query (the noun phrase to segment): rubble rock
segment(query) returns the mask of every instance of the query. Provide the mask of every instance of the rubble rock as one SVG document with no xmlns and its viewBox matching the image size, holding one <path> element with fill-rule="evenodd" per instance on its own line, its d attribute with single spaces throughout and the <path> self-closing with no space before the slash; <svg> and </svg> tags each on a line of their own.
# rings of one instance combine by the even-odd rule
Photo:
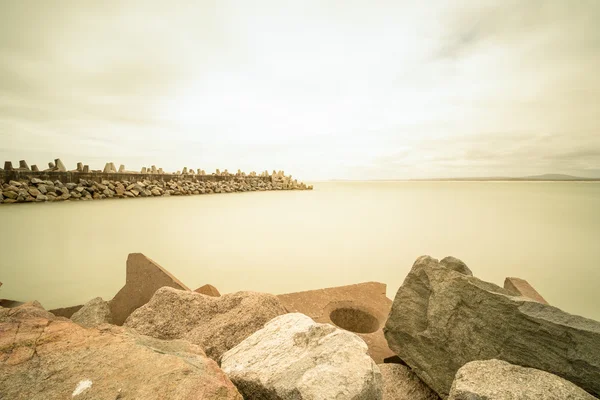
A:
<svg viewBox="0 0 600 400">
<path fill-rule="evenodd" d="M 267 321 L 286 312 L 277 298 L 270 294 L 250 292 L 239 292 L 216 297 L 212 297 L 189 291 L 178 290 L 170 287 L 159 288 L 150 301 L 135 311 L 129 316 L 124 325 L 134 329 L 142 334 L 162 339 L 171 339 L 182 338 L 201 346 L 209 357 L 219 362 L 223 353 L 238 344 L 253 333 L 262 328 Z"/>
<path fill-rule="evenodd" d="M 96 297 L 88 302 L 71 316 L 72 321 L 84 327 L 89 328 L 96 327 L 105 323 L 112 324 L 112 317 L 108 303 L 100 297 Z"/>
<path fill-rule="evenodd" d="M 514 295 L 505 289 L 446 267 L 428 255 L 418 258 L 397 293 L 384 330 L 385 336 L 391 349 L 429 386 L 444 398 L 448 396 L 455 375 L 459 368 L 471 361 L 491 359 L 500 359 L 514 364 L 550 372 L 570 381 L 594 395 L 600 395 L 600 322 L 569 314 L 557 308 Z"/>
<path fill-rule="evenodd" d="M 594 397 L 572 383 L 553 374 L 536 369 L 522 367 L 498 360 L 490 360 L 469 362 L 458 370 L 449 395 L 449 400 L 565 400 L 569 399 L 576 400 L 594 400 Z"/>
<path fill-rule="evenodd" d="M 157 400 L 162 399 L 183 400 L 242 399 L 241 395 L 214 361 L 207 358 L 199 347 L 182 340 L 162 341 L 137 334 L 116 326 L 104 325 L 102 329 L 85 329 L 66 319 L 57 317 L 35 305 L 27 304 L 13 309 L 0 309 L 0 367 L 0 398 L 37 400 L 56 399 L 134 399 Z"/>
<path fill-rule="evenodd" d="M 367 354 L 367 344 L 356 335 L 328 324 L 319 324 L 301 313 L 291 313 L 274 318 L 261 329 L 224 354 L 222 360 L 222 369 L 235 384 L 244 397 L 248 399 L 271 399 L 294 400 L 298 399 L 325 400 L 334 399 L 377 400 L 382 398 L 382 378 L 378 367 Z"/>
</svg>

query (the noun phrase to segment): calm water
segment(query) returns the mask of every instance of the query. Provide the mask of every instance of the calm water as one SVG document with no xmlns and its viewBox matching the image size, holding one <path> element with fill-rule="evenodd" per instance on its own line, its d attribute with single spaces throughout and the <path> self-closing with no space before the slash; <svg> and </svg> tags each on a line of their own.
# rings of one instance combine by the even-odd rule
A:
<svg viewBox="0 0 600 400">
<path fill-rule="evenodd" d="M 370 281 L 380 281 L 388 284 L 388 296 L 392 298 L 417 257 L 426 253 L 440 259 L 448 254 L 463 259 L 478 277 L 502 285 L 505 276 L 517 276 L 528 280 L 550 303 L 570 312 L 600 320 L 600 183 L 454 182 L 367 182 L 361 183 L 316 183 L 313 192 L 266 192 L 180 197 L 0 206 L 0 279 L 4 284 L 0 289 L 0 297 L 24 300 L 38 299 L 47 308 L 79 304 L 97 295 L 109 300 L 124 283 L 126 258 L 129 252 L 142 252 L 159 263 L 193 289 L 206 283 L 212 283 L 223 293 L 241 290 L 265 291 L 275 294 Z"/>
</svg>

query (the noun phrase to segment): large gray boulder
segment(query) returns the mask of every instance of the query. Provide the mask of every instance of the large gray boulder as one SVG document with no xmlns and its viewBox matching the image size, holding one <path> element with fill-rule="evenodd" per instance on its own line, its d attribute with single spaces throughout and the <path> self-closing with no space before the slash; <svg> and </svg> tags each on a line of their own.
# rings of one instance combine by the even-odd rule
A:
<svg viewBox="0 0 600 400">
<path fill-rule="evenodd" d="M 123 325 L 134 329 L 142 334 L 161 339 L 184 339 L 201 346 L 209 357 L 218 362 L 224 352 L 232 348 L 249 336 L 263 327 L 265 323 L 277 316 L 287 312 L 276 297 L 270 294 L 251 292 L 239 292 L 217 297 L 213 297 L 189 291 L 178 290 L 170 287 L 164 287 L 157 290 L 149 302 L 132 313 Z"/>
<path fill-rule="evenodd" d="M 547 371 L 566 379 L 595 395 L 600 395 L 600 322 L 569 314 L 557 308 L 514 295 L 498 286 L 448 268 L 429 256 L 419 257 L 397 293 L 384 330 L 389 346 L 422 380 L 442 397 L 447 397 L 458 369 L 468 362 L 477 360 L 500 359 L 515 364 Z"/>
<path fill-rule="evenodd" d="M 299 313 L 290 313 L 273 319 L 261 329 L 224 354 L 222 360 L 221 367 L 246 399 L 279 400 L 327 400 L 331 399 L 346 400 L 377 400 L 382 398 L 382 378 L 377 366 L 367 353 L 368 348 L 365 342 L 355 334 L 335 327 L 329 324 L 318 324 L 307 316 Z"/>
<path fill-rule="evenodd" d="M 84 327 L 89 328 L 96 327 L 102 324 L 107 323 L 112 324 L 112 318 L 108 302 L 104 301 L 100 296 L 91 300 L 71 316 L 72 321 Z"/>
<path fill-rule="evenodd" d="M 580 400 L 594 400 L 594 397 L 572 383 L 553 374 L 536 369 L 522 367 L 498 360 L 474 361 L 466 364 L 458 370 L 449 395 L 449 400 Z"/>
<path fill-rule="evenodd" d="M 407 367 L 405 365 L 393 363 L 378 364 L 383 380 L 383 400 L 439 400 L 439 396 L 434 391 L 421 381 L 419 377 Z"/>
</svg>

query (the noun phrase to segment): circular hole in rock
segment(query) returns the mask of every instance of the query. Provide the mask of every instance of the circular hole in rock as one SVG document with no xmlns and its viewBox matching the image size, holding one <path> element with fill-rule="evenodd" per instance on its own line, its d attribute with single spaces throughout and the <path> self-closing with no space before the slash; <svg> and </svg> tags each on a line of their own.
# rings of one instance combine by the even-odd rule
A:
<svg viewBox="0 0 600 400">
<path fill-rule="evenodd" d="M 334 310 L 330 314 L 330 319 L 336 326 L 349 331 L 357 333 L 371 333 L 377 331 L 379 328 L 379 322 L 376 317 L 367 312 L 354 308 L 339 308 Z"/>
</svg>

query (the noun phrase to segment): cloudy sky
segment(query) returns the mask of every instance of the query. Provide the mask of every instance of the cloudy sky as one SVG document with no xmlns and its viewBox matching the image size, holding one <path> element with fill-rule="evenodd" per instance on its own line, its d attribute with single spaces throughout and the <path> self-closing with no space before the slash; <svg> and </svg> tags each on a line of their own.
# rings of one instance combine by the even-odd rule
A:
<svg viewBox="0 0 600 400">
<path fill-rule="evenodd" d="M 255 1 L 172 1 L 0 0 L 0 159 L 43 165 L 59 157 L 72 169 L 78 160 L 99 169 L 109 160 L 133 170 L 153 164 L 171 171 L 183 168 L 263 170 L 282 169 L 302 179 L 376 179 L 564 173 L 600 178 L 600 0 L 355 1 L 351 0 Z"/>
</svg>

